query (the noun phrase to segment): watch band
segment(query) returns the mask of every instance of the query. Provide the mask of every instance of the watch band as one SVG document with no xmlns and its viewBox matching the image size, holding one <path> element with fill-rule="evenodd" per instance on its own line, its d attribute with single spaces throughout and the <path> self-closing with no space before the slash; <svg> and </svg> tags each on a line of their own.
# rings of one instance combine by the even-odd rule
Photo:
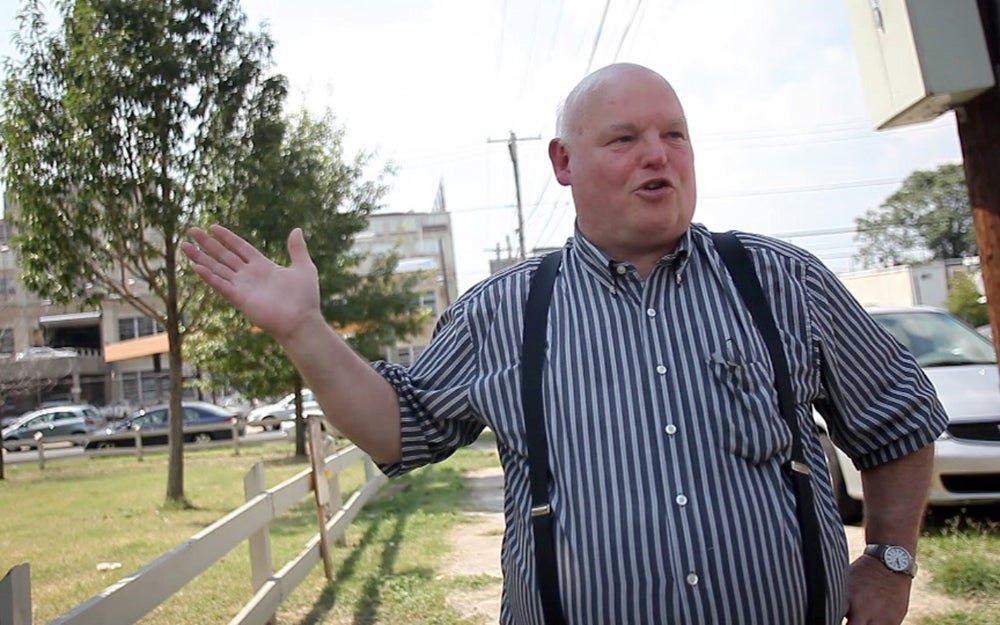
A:
<svg viewBox="0 0 1000 625">
<path fill-rule="evenodd" d="M 904 574 L 910 577 L 914 577 L 918 569 L 916 561 L 912 554 L 905 548 L 899 545 L 889 544 L 869 544 L 865 546 L 864 554 L 877 559 L 892 572 Z"/>
</svg>

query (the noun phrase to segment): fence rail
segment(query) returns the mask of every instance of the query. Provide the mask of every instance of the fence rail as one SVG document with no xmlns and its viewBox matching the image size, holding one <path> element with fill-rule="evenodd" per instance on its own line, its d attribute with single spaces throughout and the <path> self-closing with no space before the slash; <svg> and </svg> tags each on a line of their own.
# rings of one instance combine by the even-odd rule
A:
<svg viewBox="0 0 1000 625">
<path fill-rule="evenodd" d="M 339 540 L 362 507 L 375 495 L 386 480 L 363 451 L 352 445 L 324 457 L 325 439 L 320 430 L 320 417 L 310 417 L 310 450 L 315 456 L 311 467 L 269 489 L 264 488 L 263 464 L 257 463 L 244 477 L 245 503 L 171 550 L 50 622 L 50 625 L 97 625 L 133 623 L 160 605 L 198 575 L 245 541 L 250 551 L 253 596 L 232 621 L 231 625 L 263 625 L 272 619 L 279 605 L 321 560 L 330 571 L 329 554 L 324 547 L 330 540 Z M 320 528 L 300 554 L 275 573 L 271 557 L 269 531 L 270 523 L 311 493 L 315 494 Z M 14 568 L 0 582 L 0 625 L 30 625 L 31 603 L 27 563 Z M 366 482 L 344 503 L 340 501 L 339 472 L 358 462 L 364 462 Z"/>
</svg>

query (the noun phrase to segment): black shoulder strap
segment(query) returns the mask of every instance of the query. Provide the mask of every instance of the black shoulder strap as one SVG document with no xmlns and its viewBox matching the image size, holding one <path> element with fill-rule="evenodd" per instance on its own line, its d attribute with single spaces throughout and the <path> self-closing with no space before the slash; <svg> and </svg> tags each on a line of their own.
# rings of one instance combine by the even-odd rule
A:
<svg viewBox="0 0 1000 625">
<path fill-rule="evenodd" d="M 525 310 L 522 344 L 522 404 L 525 424 L 532 506 L 531 511 L 534 543 L 535 567 L 546 625 L 561 625 L 565 623 L 560 602 L 557 564 L 555 554 L 551 507 L 548 497 L 549 473 L 547 440 L 542 392 L 542 373 L 547 344 L 548 314 L 552 291 L 562 254 L 561 249 L 545 256 L 533 275 Z"/>
<path fill-rule="evenodd" d="M 796 508 L 803 545 L 802 549 L 807 586 L 807 625 L 822 625 L 825 621 L 825 600 L 826 588 L 819 523 L 816 511 L 809 467 L 804 458 L 801 430 L 795 415 L 795 402 L 787 360 L 773 315 L 769 307 L 749 253 L 734 233 L 711 233 L 714 244 L 732 278 L 741 298 L 747 307 L 767 347 L 772 362 L 781 413 L 792 433 L 791 459 L 787 465 L 796 493 Z"/>
</svg>

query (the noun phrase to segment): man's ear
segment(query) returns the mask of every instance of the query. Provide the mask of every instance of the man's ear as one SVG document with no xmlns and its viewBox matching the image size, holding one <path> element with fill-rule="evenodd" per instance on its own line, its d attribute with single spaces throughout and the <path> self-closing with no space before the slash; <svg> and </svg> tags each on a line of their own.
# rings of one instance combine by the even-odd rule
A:
<svg viewBox="0 0 1000 625">
<path fill-rule="evenodd" d="M 560 139 L 556 138 L 551 140 L 548 147 L 549 156 L 557 181 L 564 186 L 569 186 L 571 181 L 570 160 L 569 154 L 565 145 Z"/>
</svg>

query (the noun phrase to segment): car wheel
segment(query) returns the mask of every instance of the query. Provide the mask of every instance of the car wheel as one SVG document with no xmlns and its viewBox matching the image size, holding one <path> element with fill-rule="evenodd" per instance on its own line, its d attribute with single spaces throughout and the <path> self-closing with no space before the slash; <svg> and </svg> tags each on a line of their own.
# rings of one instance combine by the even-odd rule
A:
<svg viewBox="0 0 1000 625">
<path fill-rule="evenodd" d="M 278 421 L 275 417 L 271 416 L 270 417 L 266 417 L 262 420 L 261 424 L 264 431 L 274 431 L 278 429 L 280 425 Z"/>
<path fill-rule="evenodd" d="M 825 433 L 820 433 L 820 439 L 829 470 L 834 497 L 843 523 L 848 524 L 854 524 L 860 522 L 863 517 L 863 502 L 851 498 L 847 492 L 841 468 L 833 443 Z"/>
<path fill-rule="evenodd" d="M 111 449 L 116 447 L 116 443 L 113 441 L 101 441 L 92 446 L 96 449 L 101 450 L 107 449 Z"/>
<path fill-rule="evenodd" d="M 196 443 L 203 443 L 210 442 L 213 438 L 211 433 L 205 432 L 201 432 L 194 435 L 192 440 Z"/>
</svg>

